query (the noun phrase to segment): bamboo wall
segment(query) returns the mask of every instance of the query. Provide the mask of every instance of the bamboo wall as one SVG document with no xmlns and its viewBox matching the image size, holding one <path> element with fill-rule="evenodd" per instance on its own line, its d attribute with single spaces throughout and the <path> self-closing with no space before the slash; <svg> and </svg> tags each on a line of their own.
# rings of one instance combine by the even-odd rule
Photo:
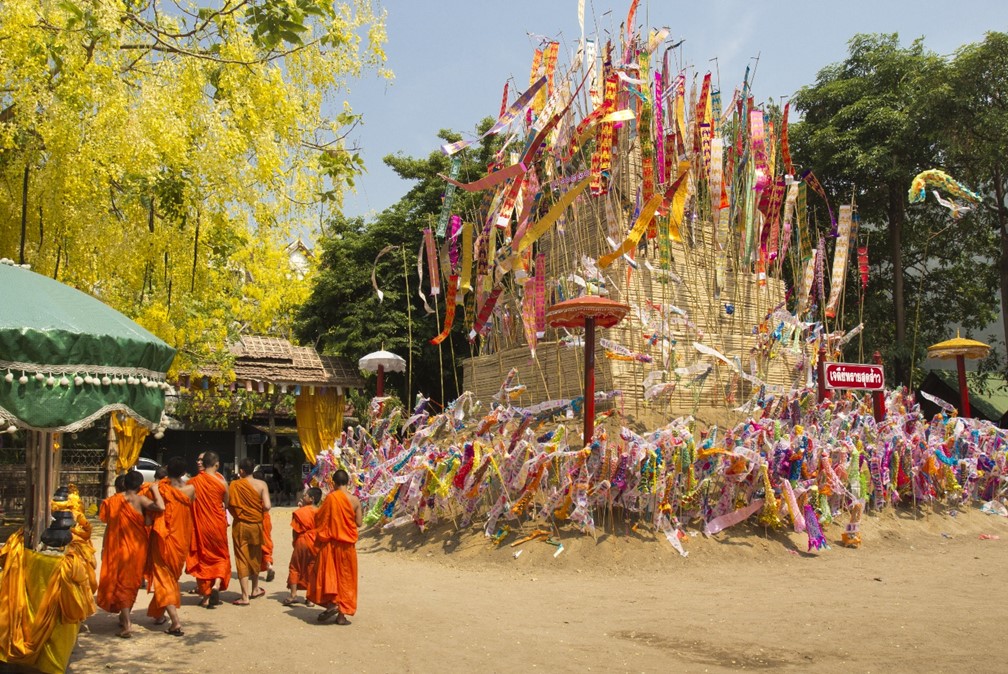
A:
<svg viewBox="0 0 1008 674">
<path fill-rule="evenodd" d="M 784 299 L 784 282 L 769 275 L 761 285 L 753 268 L 738 264 L 739 255 L 730 249 L 742 237 L 737 233 L 721 233 L 729 249 L 723 256 L 723 286 L 716 297 L 715 271 L 719 254 L 712 223 L 687 217 L 682 229 L 682 242 L 672 242 L 670 268 L 681 282 L 666 279 L 646 269 L 645 261 L 658 270 L 660 257 L 654 241 L 644 241 L 635 253 L 638 269 L 630 271 L 627 264 L 619 259 L 604 272 L 610 297 L 637 307 L 647 307 L 649 302 L 683 309 L 702 336 L 684 325 L 663 334 L 673 343 L 667 368 L 660 348 L 647 344 L 643 324 L 635 310 L 616 328 L 598 331 L 598 335 L 635 351 L 652 355 L 653 363 L 608 360 L 600 346 L 596 348 L 596 391 L 622 390 L 622 400 L 615 403 L 627 417 L 651 425 L 686 414 L 711 417 L 747 402 L 753 387 L 722 362 L 698 352 L 692 345 L 696 340 L 732 359 L 738 357 L 744 371 L 750 374 L 752 358 L 756 356 L 756 376 L 770 384 L 790 389 L 800 385 L 806 375 L 804 356 L 779 348 L 768 358 L 759 356 L 757 328 Z M 513 366 L 527 390 L 515 403 L 521 405 L 583 395 L 583 349 L 560 344 L 565 333 L 548 329 L 533 361 L 522 330 L 520 302 L 513 291 L 502 294 L 499 312 L 481 355 L 463 361 L 464 386 L 487 405 Z M 547 303 L 561 299 L 553 282 L 562 287 L 564 297 L 582 293 L 562 279 L 580 268 L 583 255 L 595 260 L 610 249 L 604 237 L 620 242 L 633 224 L 629 219 L 636 182 L 618 177 L 606 199 L 579 199 L 570 216 L 536 244 L 547 260 Z M 672 395 L 645 401 L 643 384 L 650 371 L 668 370 L 664 382 L 677 380 L 672 370 L 701 362 L 713 364 L 713 369 L 702 380 L 688 374 L 680 378 Z M 618 176 L 639 175 L 636 151 L 626 154 L 629 165 Z"/>
</svg>

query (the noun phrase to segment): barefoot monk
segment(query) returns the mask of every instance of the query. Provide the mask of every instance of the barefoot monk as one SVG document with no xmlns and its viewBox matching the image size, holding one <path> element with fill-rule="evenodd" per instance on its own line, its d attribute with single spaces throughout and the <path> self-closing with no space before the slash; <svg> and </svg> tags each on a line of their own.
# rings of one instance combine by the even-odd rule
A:
<svg viewBox="0 0 1008 674">
<path fill-rule="evenodd" d="M 262 560 L 262 547 L 264 538 L 263 523 L 264 514 L 270 510 L 271 506 L 267 483 L 252 476 L 254 465 L 251 459 L 245 457 L 239 464 L 239 478 L 230 484 L 228 496 L 229 510 L 233 517 L 232 534 L 235 562 L 242 593 L 241 598 L 231 603 L 241 606 L 249 605 L 249 600 L 265 595 L 265 591 L 259 588 L 259 576 Z"/>
<path fill-rule="evenodd" d="M 358 538 L 358 529 L 364 518 L 359 500 L 348 491 L 349 477 L 345 470 L 339 469 L 333 475 L 334 490 L 328 494 L 316 515 L 315 522 L 317 554 L 314 577 L 307 594 L 309 600 L 325 609 L 318 617 L 318 622 L 324 622 L 335 615 L 337 624 L 348 625 L 347 616 L 355 615 L 357 600 L 357 558 L 355 544 Z"/>
<path fill-rule="evenodd" d="M 164 503 L 156 492 L 154 501 L 137 493 L 143 483 L 143 476 L 135 470 L 123 475 L 123 491 L 103 501 L 99 513 L 100 519 L 107 525 L 103 540 L 101 573 L 97 594 L 97 604 L 106 611 L 119 613 L 120 630 L 118 636 L 129 639 L 132 635 L 131 611 L 144 578 L 145 563 L 148 553 L 148 531 L 144 512 L 163 512 Z"/>
<path fill-rule="evenodd" d="M 198 460 L 200 472 L 187 482 L 196 490 L 193 505 L 193 535 L 186 566 L 187 572 L 197 580 L 197 593 L 201 596 L 200 607 L 211 608 L 220 604 L 219 594 L 228 588 L 231 572 L 227 517 L 225 510 L 228 504 L 228 490 L 223 477 L 219 472 L 219 457 L 214 451 L 205 451 Z"/>
<path fill-rule="evenodd" d="M 174 636 L 183 636 L 178 614 L 181 601 L 179 582 L 190 547 L 192 532 L 191 502 L 194 495 L 194 488 L 182 482 L 186 465 L 183 457 L 172 457 L 167 464 L 167 477 L 153 484 L 151 488 L 154 493 L 159 493 L 165 504 L 165 510 L 156 517 L 153 524 L 151 534 L 148 592 L 154 594 L 148 609 L 148 615 L 153 618 L 156 624 L 164 624 L 166 611 L 171 621 L 167 633 Z"/>
</svg>

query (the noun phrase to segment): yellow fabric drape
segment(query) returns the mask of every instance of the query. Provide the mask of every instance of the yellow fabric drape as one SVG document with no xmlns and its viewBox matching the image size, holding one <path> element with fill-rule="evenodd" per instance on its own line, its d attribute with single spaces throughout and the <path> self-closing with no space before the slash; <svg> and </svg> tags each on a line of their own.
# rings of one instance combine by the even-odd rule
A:
<svg viewBox="0 0 1008 674">
<path fill-rule="evenodd" d="M 93 595 L 97 587 L 95 568 L 95 550 L 91 543 L 91 525 L 78 513 L 76 523 L 72 530 L 73 538 L 62 557 L 41 554 L 24 548 L 24 531 L 14 532 L 0 551 L 0 662 L 28 665 L 41 672 L 64 672 L 77 637 L 78 624 L 96 611 Z"/>
<path fill-rule="evenodd" d="M 298 436 L 307 461 L 313 464 L 316 462 L 318 454 L 333 447 L 342 427 L 345 404 L 345 396 L 332 389 L 325 392 L 303 393 L 297 397 L 295 409 Z"/>
<path fill-rule="evenodd" d="M 145 439 L 150 430 L 131 417 L 122 413 L 116 412 L 111 415 L 111 421 L 116 437 L 118 450 L 117 473 L 124 473 L 130 469 L 136 464 Z"/>
</svg>

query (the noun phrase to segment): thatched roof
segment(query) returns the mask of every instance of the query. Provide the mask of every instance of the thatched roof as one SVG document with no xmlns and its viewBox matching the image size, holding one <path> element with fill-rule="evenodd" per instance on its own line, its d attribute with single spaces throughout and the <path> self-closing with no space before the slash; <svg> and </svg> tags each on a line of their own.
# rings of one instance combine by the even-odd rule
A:
<svg viewBox="0 0 1008 674">
<path fill-rule="evenodd" d="M 340 356 L 319 355 L 313 347 L 299 347 L 282 338 L 259 336 L 242 336 L 238 342 L 231 345 L 231 352 L 235 357 L 234 370 L 237 381 L 262 382 L 277 385 L 335 387 L 342 389 L 363 389 L 364 381 L 351 361 Z"/>
</svg>

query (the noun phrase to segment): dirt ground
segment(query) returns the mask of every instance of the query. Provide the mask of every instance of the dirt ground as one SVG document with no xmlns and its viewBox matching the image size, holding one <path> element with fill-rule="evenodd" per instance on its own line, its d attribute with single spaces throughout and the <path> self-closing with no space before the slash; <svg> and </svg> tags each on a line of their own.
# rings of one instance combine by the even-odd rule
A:
<svg viewBox="0 0 1008 674">
<path fill-rule="evenodd" d="M 289 507 L 274 510 L 277 576 L 264 597 L 243 608 L 225 604 L 213 610 L 199 609 L 195 595 L 185 594 L 181 611 L 186 636 L 170 637 L 144 617 L 147 600 L 142 590 L 134 615 L 139 628 L 133 640 L 116 639 L 116 616 L 100 612 L 88 620 L 72 656 L 70 672 L 314 672 L 334 668 L 355 672 L 487 671 L 491 672 L 570 671 L 719 672 L 749 670 L 796 672 L 1008 672 L 1008 641 L 1003 634 L 1008 613 L 1008 585 L 1004 580 L 1008 551 L 1008 520 L 973 510 L 891 511 L 864 519 L 862 549 L 840 548 L 841 525 L 825 527 L 831 549 L 807 554 L 805 535 L 772 533 L 743 524 L 709 539 L 695 532 L 684 542 L 690 556 L 682 559 L 662 536 L 618 522 L 596 539 L 574 532 L 560 532 L 564 551 L 542 541 L 494 547 L 476 527 L 458 532 L 450 526 L 420 536 L 413 527 L 393 533 L 366 532 L 358 543 L 360 576 L 358 613 L 349 627 L 316 623 L 317 608 L 281 606 L 290 550 Z M 237 598 L 236 580 L 222 598 Z M 195 584 L 183 576 L 183 592 Z"/>
</svg>

